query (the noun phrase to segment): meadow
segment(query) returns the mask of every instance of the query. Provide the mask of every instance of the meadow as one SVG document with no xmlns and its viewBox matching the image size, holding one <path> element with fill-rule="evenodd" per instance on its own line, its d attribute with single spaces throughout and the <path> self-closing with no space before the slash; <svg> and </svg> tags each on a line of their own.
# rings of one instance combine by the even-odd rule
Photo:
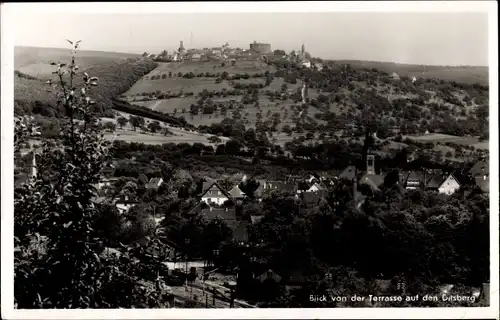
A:
<svg viewBox="0 0 500 320">
<path fill-rule="evenodd" d="M 233 88 L 227 82 L 215 83 L 215 78 L 197 77 L 190 79 L 177 77 L 173 78 L 167 78 L 163 79 L 153 80 L 143 78 L 135 83 L 124 95 L 128 96 L 139 95 L 146 93 L 158 91 L 177 93 L 181 91 L 186 92 L 192 92 L 196 95 L 204 90 L 213 91 Z"/>
<path fill-rule="evenodd" d="M 50 75 L 53 70 L 54 72 L 54 67 L 49 65 L 52 62 L 67 62 L 71 53 L 71 49 L 49 48 L 27 47 L 14 47 L 14 68 L 20 72 L 38 77 L 44 77 Z M 90 51 L 78 51 L 76 57 L 79 67 L 82 69 L 86 69 L 93 66 L 107 64 L 107 63 L 123 61 L 127 59 L 134 59 L 140 56 L 136 54 L 120 53 L 112 52 Z"/>
<path fill-rule="evenodd" d="M 480 142 L 478 138 L 474 137 L 463 137 L 437 133 L 431 133 L 433 134 L 428 134 L 417 136 L 405 136 L 405 138 L 416 141 L 425 143 L 428 142 L 437 143 L 437 142 L 441 143 L 445 143 L 449 142 L 459 144 L 473 146 L 477 149 L 482 149 L 489 150 L 489 141 L 484 141 Z"/>
<path fill-rule="evenodd" d="M 436 78 L 448 81 L 452 81 L 471 84 L 478 83 L 485 85 L 489 84 L 489 71 L 488 67 L 482 66 L 429 66 L 410 64 L 403 64 L 387 62 L 369 61 L 345 60 L 335 60 L 334 64 L 349 64 L 354 67 L 369 68 L 375 68 L 389 73 L 396 72 L 398 75 L 403 76 L 422 78 Z"/>
<path fill-rule="evenodd" d="M 225 62 L 223 67 L 221 61 L 191 61 L 175 62 L 159 63 L 159 67 L 149 75 L 165 74 L 170 72 L 175 73 L 179 72 L 184 73 L 192 72 L 196 74 L 203 72 L 203 73 L 226 72 L 230 74 L 243 73 L 261 73 L 267 70 L 274 73 L 275 69 L 262 61 L 254 60 L 242 60 L 236 62 L 233 67 L 230 62 Z"/>
</svg>

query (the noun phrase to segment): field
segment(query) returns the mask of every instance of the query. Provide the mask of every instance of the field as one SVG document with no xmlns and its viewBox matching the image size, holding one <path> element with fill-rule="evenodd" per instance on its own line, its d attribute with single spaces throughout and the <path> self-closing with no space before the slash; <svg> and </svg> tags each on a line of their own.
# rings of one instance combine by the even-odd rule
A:
<svg viewBox="0 0 500 320">
<path fill-rule="evenodd" d="M 488 67 L 478 66 L 459 66 L 455 67 L 449 66 L 429 66 L 406 64 L 400 64 L 387 62 L 367 61 L 360 61 L 340 60 L 334 62 L 341 64 L 347 63 L 354 67 L 375 68 L 389 73 L 396 72 L 398 75 L 412 77 L 437 78 L 447 81 L 451 81 L 467 83 L 479 83 L 487 85 L 489 82 L 489 72 Z"/>
<path fill-rule="evenodd" d="M 427 142 L 438 143 L 436 142 L 444 143 L 449 142 L 458 144 L 474 146 L 475 148 L 489 150 L 489 142 L 487 141 L 480 142 L 477 138 L 473 137 L 463 137 L 455 136 L 444 134 L 435 133 L 433 134 L 428 134 L 420 136 L 405 136 L 406 138 L 420 142 L 426 143 Z"/>
<path fill-rule="evenodd" d="M 125 95 L 129 96 L 152 92 L 158 91 L 177 93 L 181 91 L 186 92 L 193 92 L 195 95 L 204 90 L 212 91 L 225 89 L 229 89 L 232 87 L 226 82 L 222 82 L 218 84 L 215 83 L 215 78 L 195 77 L 197 78 L 189 79 L 176 77 L 174 78 L 169 78 L 154 80 L 141 78 L 143 79 L 140 80 L 129 89 Z"/>
<path fill-rule="evenodd" d="M 69 62 L 71 51 L 70 49 L 48 48 L 26 47 L 15 47 L 14 52 L 14 64 L 15 70 L 37 77 L 43 77 L 49 75 L 54 71 L 54 67 L 50 66 L 50 62 Z M 77 63 L 82 70 L 97 65 L 101 65 L 113 62 L 122 61 L 131 58 L 137 58 L 139 55 L 134 54 L 94 51 L 77 51 Z"/>
<path fill-rule="evenodd" d="M 101 118 L 101 122 L 114 122 L 117 126 L 115 133 L 106 133 L 104 138 L 111 140 L 115 139 L 120 141 L 137 142 L 148 144 L 182 143 L 202 143 L 207 145 L 211 145 L 215 147 L 215 145 L 209 142 L 208 139 L 211 135 L 186 130 L 182 128 L 173 127 L 162 122 L 162 127 L 167 127 L 172 133 L 172 135 L 165 136 L 159 133 L 154 135 L 149 133 L 141 133 L 139 129 L 134 132 L 132 126 L 128 123 L 120 130 L 116 119 L 121 116 L 129 118 L 128 114 L 121 112 L 116 112 L 116 118 Z M 146 127 L 153 119 L 144 118 Z M 225 137 L 219 137 L 222 141 L 226 141 L 229 139 Z"/>
<path fill-rule="evenodd" d="M 225 66 L 222 68 L 222 62 L 218 61 L 212 61 L 208 62 L 200 61 L 191 61 L 177 62 L 159 63 L 159 67 L 149 75 L 168 74 L 169 72 L 176 73 L 180 72 L 184 74 L 185 73 L 192 72 L 196 74 L 203 72 L 203 73 L 210 72 L 208 73 L 226 72 L 230 74 L 243 73 L 261 73 L 267 70 L 274 71 L 274 69 L 261 61 L 237 61 L 234 67 L 230 62 L 225 62 Z"/>
</svg>

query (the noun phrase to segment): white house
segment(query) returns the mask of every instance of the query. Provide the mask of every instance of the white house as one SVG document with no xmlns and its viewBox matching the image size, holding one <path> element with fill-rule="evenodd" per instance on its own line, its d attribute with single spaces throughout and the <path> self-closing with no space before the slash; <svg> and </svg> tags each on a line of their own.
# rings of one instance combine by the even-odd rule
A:
<svg viewBox="0 0 500 320">
<path fill-rule="evenodd" d="M 317 192 L 324 189 L 320 184 L 316 182 L 317 183 L 315 183 L 305 192 Z"/>
<path fill-rule="evenodd" d="M 320 63 L 315 63 L 314 66 L 318 71 L 322 71 L 323 67 L 324 66 Z"/>
<path fill-rule="evenodd" d="M 151 178 L 149 182 L 146 184 L 146 188 L 149 189 L 158 189 L 163 183 L 164 182 L 162 178 L 161 177 L 157 177 L 155 178 Z"/>
<path fill-rule="evenodd" d="M 215 182 L 211 182 L 211 183 L 204 184 L 204 185 L 201 197 L 201 201 L 204 202 L 209 205 L 212 204 L 222 205 L 223 204 L 230 199 L 230 195 L 225 191 Z"/>
<path fill-rule="evenodd" d="M 307 61 L 304 61 L 300 64 L 303 66 L 307 68 L 311 68 L 311 62 L 306 60 Z"/>
<path fill-rule="evenodd" d="M 460 185 L 456 178 L 451 174 L 441 183 L 442 184 L 438 187 L 438 191 L 440 194 L 444 194 L 449 195 L 453 194 L 460 189 Z"/>
<path fill-rule="evenodd" d="M 412 79 L 412 83 L 415 83 L 417 80 L 418 79 L 414 76 Z"/>
<path fill-rule="evenodd" d="M 115 205 L 121 214 L 128 212 L 131 208 L 138 204 L 138 202 L 129 199 L 128 196 L 123 197 L 125 198 L 115 200 Z"/>
</svg>

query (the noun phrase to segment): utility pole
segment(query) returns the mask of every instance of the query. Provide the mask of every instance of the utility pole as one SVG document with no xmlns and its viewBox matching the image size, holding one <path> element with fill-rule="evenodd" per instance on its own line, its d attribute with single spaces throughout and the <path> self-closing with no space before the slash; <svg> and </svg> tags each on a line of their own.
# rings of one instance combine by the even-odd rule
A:
<svg viewBox="0 0 500 320">
<path fill-rule="evenodd" d="M 213 306 L 215 306 L 215 302 L 216 298 L 215 300 L 216 289 L 214 285 L 212 288 L 213 290 L 212 295 L 213 293 Z"/>
</svg>

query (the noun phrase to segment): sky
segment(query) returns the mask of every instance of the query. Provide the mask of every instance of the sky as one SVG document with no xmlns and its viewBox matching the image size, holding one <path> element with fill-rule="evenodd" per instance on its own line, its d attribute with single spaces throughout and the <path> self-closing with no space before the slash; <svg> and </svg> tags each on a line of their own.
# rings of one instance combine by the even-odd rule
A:
<svg viewBox="0 0 500 320">
<path fill-rule="evenodd" d="M 14 45 L 21 46 L 66 47 L 65 39 L 82 40 L 81 50 L 92 50 L 141 53 L 145 51 L 157 53 L 164 49 L 169 51 L 177 49 L 182 39 L 186 48 L 218 47 L 226 42 L 232 47 L 248 48 L 252 41 L 270 43 L 273 49 L 283 49 L 287 51 L 299 49 L 303 43 L 312 56 L 328 59 L 364 60 L 433 65 L 465 65 L 488 66 L 488 17 L 486 13 L 462 12 L 439 13 L 353 12 L 281 13 L 200 13 L 152 14 L 148 13 L 126 14 L 46 14 L 32 15 L 14 19 Z"/>
</svg>

